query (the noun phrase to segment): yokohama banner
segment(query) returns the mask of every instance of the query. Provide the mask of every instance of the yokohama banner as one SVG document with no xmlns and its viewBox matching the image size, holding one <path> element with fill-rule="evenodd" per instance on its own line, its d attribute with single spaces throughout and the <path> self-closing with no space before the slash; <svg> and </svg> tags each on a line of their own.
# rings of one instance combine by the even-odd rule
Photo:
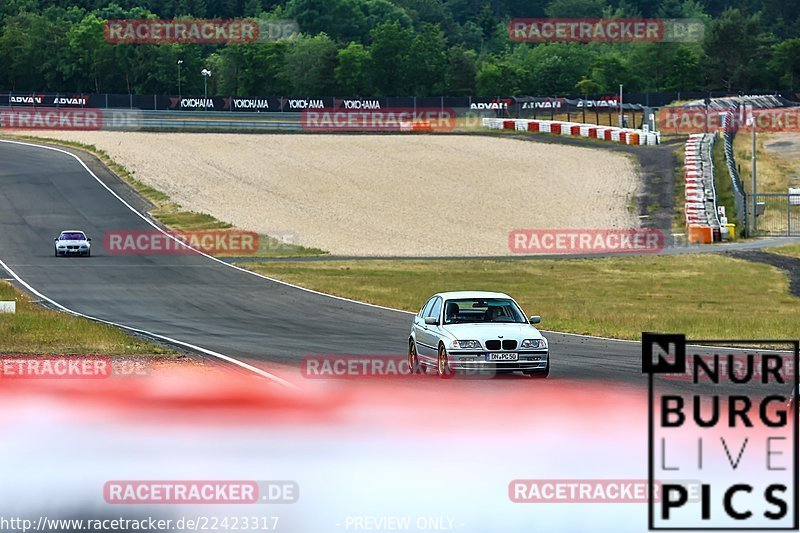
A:
<svg viewBox="0 0 800 533">
<path fill-rule="evenodd" d="M 380 111 L 390 108 L 456 110 L 460 115 L 465 113 L 492 114 L 498 116 L 516 116 L 534 113 L 558 113 L 589 110 L 598 111 L 619 109 L 619 94 L 584 95 L 579 97 L 565 96 L 508 96 L 362 97 L 302 96 L 246 96 L 189 94 L 177 95 L 94 94 L 60 93 L 40 93 L 5 91 L 0 93 L 0 107 L 40 107 L 126 109 L 178 111 L 301 113 L 308 110 Z M 692 100 L 730 96 L 723 92 L 675 92 L 671 93 L 625 93 L 622 106 L 626 110 L 640 110 L 644 107 L 661 107 L 677 100 Z M 781 105 L 794 106 L 800 95 L 788 91 L 773 98 Z"/>
</svg>

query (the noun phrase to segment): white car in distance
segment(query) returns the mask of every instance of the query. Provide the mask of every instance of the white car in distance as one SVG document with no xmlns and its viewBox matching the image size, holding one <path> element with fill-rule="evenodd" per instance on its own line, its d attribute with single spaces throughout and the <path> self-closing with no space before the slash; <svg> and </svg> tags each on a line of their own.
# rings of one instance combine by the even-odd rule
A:
<svg viewBox="0 0 800 533">
<path fill-rule="evenodd" d="M 70 255 L 91 256 L 91 239 L 87 237 L 83 231 L 77 230 L 65 230 L 60 233 L 58 237 L 54 238 L 54 255 L 57 257 Z"/>
</svg>

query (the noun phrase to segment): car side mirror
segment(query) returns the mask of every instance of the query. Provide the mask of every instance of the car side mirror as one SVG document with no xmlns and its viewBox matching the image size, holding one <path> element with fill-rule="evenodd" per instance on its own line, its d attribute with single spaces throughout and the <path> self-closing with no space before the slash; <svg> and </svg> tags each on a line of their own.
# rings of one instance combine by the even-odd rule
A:
<svg viewBox="0 0 800 533">
<path fill-rule="evenodd" d="M 539 324 L 541 321 L 541 317 L 537 315 L 536 315 L 529 317 L 529 323 L 532 324 Z"/>
<path fill-rule="evenodd" d="M 52 240 L 57 241 L 58 241 L 58 237 L 57 237 Z"/>
<path fill-rule="evenodd" d="M 424 321 L 426 325 L 438 325 L 438 318 L 434 317 L 426 317 L 425 316 Z"/>
<path fill-rule="evenodd" d="M 93 240 L 91 238 L 87 238 L 87 242 L 91 242 Z"/>
</svg>

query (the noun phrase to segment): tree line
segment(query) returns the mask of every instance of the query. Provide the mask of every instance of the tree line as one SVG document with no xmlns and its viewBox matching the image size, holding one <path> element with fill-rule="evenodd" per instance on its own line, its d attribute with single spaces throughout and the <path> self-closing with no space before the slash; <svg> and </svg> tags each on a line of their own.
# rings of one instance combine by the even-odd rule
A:
<svg viewBox="0 0 800 533">
<path fill-rule="evenodd" d="M 0 90 L 87 93 L 178 94 L 178 60 L 181 60 L 182 94 L 203 94 L 202 69 L 212 70 L 209 93 L 230 95 L 455 96 L 600 94 L 615 92 L 621 82 L 629 92 L 794 90 L 800 83 L 800 2 L 749 0 L 738 6 L 722 0 L 381 0 L 156 0 L 108 2 L 97 0 L 7 0 L 0 5 Z M 703 41 L 687 43 L 513 43 L 508 36 L 508 20 L 517 17 L 539 18 L 616 17 L 693 18 L 706 22 Z M 261 20 L 295 20 L 301 33 L 291 38 L 261 43 L 213 45 L 187 44 L 110 44 L 104 39 L 104 24 L 107 19 L 182 18 L 255 18 Z"/>
</svg>

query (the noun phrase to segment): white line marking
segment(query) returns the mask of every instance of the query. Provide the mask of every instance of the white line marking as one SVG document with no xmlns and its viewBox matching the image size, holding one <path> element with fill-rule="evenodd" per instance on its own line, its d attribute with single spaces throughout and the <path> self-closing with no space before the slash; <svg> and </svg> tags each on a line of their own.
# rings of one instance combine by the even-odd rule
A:
<svg viewBox="0 0 800 533">
<path fill-rule="evenodd" d="M 261 376 L 272 380 L 281 385 L 291 388 L 296 388 L 296 386 L 281 378 L 249 364 L 226 355 L 175 339 L 145 330 L 105 320 L 75 311 L 64 306 L 43 294 L 38 291 L 25 281 L 0 259 L 0 265 L 8 272 L 12 275 L 15 280 L 21 284 L 32 293 L 43 300 L 48 302 L 62 311 L 72 315 L 113 326 L 130 331 L 154 337 L 209 355 L 222 359 L 260 375 Z"/>
<path fill-rule="evenodd" d="M 198 346 L 144 330 L 83 314 L 70 309 L 53 300 L 35 289 L 18 275 L 0 259 L 0 265 L 17 281 L 34 294 L 67 313 L 121 328 L 126 330 L 159 338 L 224 360 L 246 369 L 286 387 L 296 388 L 296 386 L 276 375 L 270 373 L 232 357 Z M 181 241 L 163 230 L 146 217 L 136 210 L 98 178 L 77 156 L 61 149 L 16 141 L 0 140 L 0 142 L 23 145 L 60 152 L 74 158 L 95 180 L 134 213 L 163 234 L 168 236 L 177 242 L 183 244 Z M 189 248 L 211 259 L 216 259 L 185 244 Z M 223 261 L 216 260 L 224 265 Z"/>
</svg>

